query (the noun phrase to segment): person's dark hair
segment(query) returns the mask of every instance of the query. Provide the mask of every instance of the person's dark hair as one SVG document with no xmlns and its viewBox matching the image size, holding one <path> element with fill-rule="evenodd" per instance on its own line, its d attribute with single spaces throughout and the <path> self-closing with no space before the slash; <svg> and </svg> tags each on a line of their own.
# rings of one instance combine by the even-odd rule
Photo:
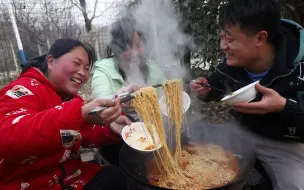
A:
<svg viewBox="0 0 304 190">
<path fill-rule="evenodd" d="M 135 32 L 139 34 L 141 43 L 144 44 L 146 43 L 145 36 L 143 32 L 139 28 L 136 22 L 136 21 L 132 15 L 128 15 L 118 20 L 114 23 L 113 24 L 111 30 L 111 40 L 108 50 L 107 48 L 108 57 L 114 57 L 115 62 L 118 66 L 120 65 L 116 63 L 119 61 L 119 55 L 123 52 L 125 51 L 131 46 L 132 42 L 133 35 Z M 148 66 L 147 66 L 145 57 L 141 57 L 140 65 L 139 66 L 145 80 L 147 81 L 148 73 Z M 126 75 L 124 71 L 119 67 L 118 68 L 119 72 L 123 78 L 124 80 L 126 77 Z M 111 55 L 108 54 L 111 53 Z"/>
<path fill-rule="evenodd" d="M 111 40 L 112 38 L 110 45 L 111 51 L 114 55 L 118 55 L 122 52 L 128 49 L 132 42 L 132 39 L 134 32 L 137 32 L 139 35 L 142 43 L 145 43 L 145 39 L 143 33 L 138 27 L 135 19 L 130 15 L 129 15 L 120 19 L 113 23 L 111 30 Z"/>
<path fill-rule="evenodd" d="M 92 69 L 93 65 L 96 60 L 96 57 L 94 49 L 88 44 L 81 43 L 80 41 L 70 38 L 63 38 L 56 40 L 52 46 L 51 47 L 47 54 L 37 57 L 31 60 L 24 66 L 22 66 L 22 73 L 23 73 L 28 69 L 31 67 L 34 67 L 38 69 L 45 75 L 47 75 L 48 70 L 47 59 L 46 59 L 48 55 L 52 55 L 54 58 L 58 58 L 74 49 L 74 48 L 79 47 L 83 47 L 87 53 L 89 58 L 90 70 Z"/>
<path fill-rule="evenodd" d="M 280 10 L 280 3 L 276 0 L 232 0 L 225 5 L 220 8 L 219 20 L 219 24 L 222 29 L 226 29 L 227 26 L 232 25 L 239 25 L 241 30 L 245 32 L 250 35 L 254 35 L 260 31 L 265 30 L 268 34 L 268 42 L 272 42 L 276 36 L 280 26 L 281 13 Z"/>
<path fill-rule="evenodd" d="M 114 57 L 112 53 L 112 51 L 110 47 L 108 46 L 107 45 L 106 52 L 106 56 L 107 54 L 106 58 L 110 58 Z"/>
</svg>

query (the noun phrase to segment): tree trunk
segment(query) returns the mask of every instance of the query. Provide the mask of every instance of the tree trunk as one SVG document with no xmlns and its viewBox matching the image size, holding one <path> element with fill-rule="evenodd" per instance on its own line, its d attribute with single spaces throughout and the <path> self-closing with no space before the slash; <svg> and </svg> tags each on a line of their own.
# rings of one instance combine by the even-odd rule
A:
<svg viewBox="0 0 304 190">
<path fill-rule="evenodd" d="M 79 0 L 81 6 L 81 10 L 84 18 L 86 30 L 88 34 L 91 30 L 92 28 L 92 19 L 89 19 L 88 17 L 86 4 L 86 0 Z"/>
</svg>

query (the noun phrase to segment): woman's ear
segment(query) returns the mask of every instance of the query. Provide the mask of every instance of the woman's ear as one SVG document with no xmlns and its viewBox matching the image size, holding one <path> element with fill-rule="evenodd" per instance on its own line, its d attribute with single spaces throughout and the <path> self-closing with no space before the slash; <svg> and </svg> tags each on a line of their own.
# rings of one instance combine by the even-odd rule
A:
<svg viewBox="0 0 304 190">
<path fill-rule="evenodd" d="M 49 71 L 50 69 L 51 71 L 54 65 L 55 60 L 53 56 L 51 55 L 47 55 L 47 58 L 46 58 Z"/>
</svg>

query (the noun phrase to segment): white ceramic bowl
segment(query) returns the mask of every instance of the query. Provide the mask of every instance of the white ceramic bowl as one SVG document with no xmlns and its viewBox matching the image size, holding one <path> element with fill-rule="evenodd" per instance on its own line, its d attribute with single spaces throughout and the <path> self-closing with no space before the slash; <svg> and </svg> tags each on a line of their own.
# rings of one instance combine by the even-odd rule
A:
<svg viewBox="0 0 304 190">
<path fill-rule="evenodd" d="M 145 152 L 151 152 L 156 150 L 162 147 L 161 143 L 157 134 L 155 130 L 154 133 L 156 143 L 154 145 L 152 138 L 145 125 L 143 122 L 135 122 L 130 125 L 125 126 L 122 131 L 122 137 L 126 144 L 132 148 L 138 151 Z M 147 149 L 147 147 L 152 146 L 156 147 L 151 149 L 152 148 Z"/>
<path fill-rule="evenodd" d="M 186 92 L 183 91 L 183 113 L 185 113 L 189 108 L 191 104 L 191 100 L 189 96 Z M 167 107 L 167 105 L 166 105 L 164 96 L 160 96 L 162 97 L 159 100 L 160 110 L 163 115 L 168 116 Z"/>
<path fill-rule="evenodd" d="M 243 103 L 253 101 L 251 100 L 255 99 L 257 92 L 255 86 L 259 81 L 257 81 L 255 82 L 250 84 L 228 95 L 221 99 L 221 101 L 228 104 L 233 105 L 237 103 Z"/>
</svg>

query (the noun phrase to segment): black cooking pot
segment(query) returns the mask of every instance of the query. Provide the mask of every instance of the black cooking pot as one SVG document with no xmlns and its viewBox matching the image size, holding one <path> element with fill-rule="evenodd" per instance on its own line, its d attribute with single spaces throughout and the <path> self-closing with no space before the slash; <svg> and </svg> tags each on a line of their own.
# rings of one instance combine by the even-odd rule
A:
<svg viewBox="0 0 304 190">
<path fill-rule="evenodd" d="M 239 168 L 236 179 L 230 183 L 223 186 L 214 189 L 242 189 L 242 187 L 246 182 L 253 168 L 255 160 L 255 156 L 251 146 L 247 140 L 242 136 L 238 133 L 234 132 L 230 127 L 221 126 L 217 126 L 202 124 L 200 122 L 196 122 L 191 124 L 188 131 L 188 138 L 182 138 L 182 145 L 185 145 L 189 143 L 194 144 L 205 144 L 209 143 L 216 144 L 221 146 L 227 151 L 234 153 L 238 159 Z M 124 145 L 121 150 L 119 155 L 120 159 L 120 167 L 131 176 L 136 180 L 154 189 L 166 189 L 152 185 L 147 177 L 147 173 L 146 162 L 150 160 L 155 159 L 153 153 L 145 153 L 139 152 L 133 149 L 126 145 Z"/>
</svg>

